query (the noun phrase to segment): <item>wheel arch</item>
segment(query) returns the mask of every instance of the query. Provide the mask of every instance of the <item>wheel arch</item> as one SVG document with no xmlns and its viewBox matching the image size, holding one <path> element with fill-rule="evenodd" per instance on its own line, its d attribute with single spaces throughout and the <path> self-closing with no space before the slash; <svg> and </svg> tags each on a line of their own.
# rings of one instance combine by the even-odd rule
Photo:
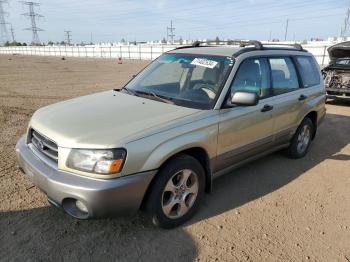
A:
<svg viewBox="0 0 350 262">
<path fill-rule="evenodd" d="M 311 118 L 309 119 L 313 122 L 314 128 L 314 130 L 312 135 L 312 139 L 314 139 L 315 138 L 318 125 L 318 116 L 316 111 L 312 111 L 310 112 L 306 115 L 305 116 L 302 120 L 304 120 L 306 118 Z"/>
<path fill-rule="evenodd" d="M 167 163 L 171 160 L 179 156 L 183 155 L 187 155 L 192 157 L 196 159 L 202 166 L 205 172 L 205 191 L 206 193 L 210 193 L 212 189 L 212 171 L 209 156 L 207 152 L 204 148 L 197 146 L 193 146 L 175 153 L 169 157 L 160 165 L 159 170 Z M 144 208 L 153 185 L 155 180 L 157 179 L 157 176 L 159 172 L 157 172 L 157 173 L 152 180 L 147 189 L 142 201 L 141 208 L 142 209 Z"/>
</svg>

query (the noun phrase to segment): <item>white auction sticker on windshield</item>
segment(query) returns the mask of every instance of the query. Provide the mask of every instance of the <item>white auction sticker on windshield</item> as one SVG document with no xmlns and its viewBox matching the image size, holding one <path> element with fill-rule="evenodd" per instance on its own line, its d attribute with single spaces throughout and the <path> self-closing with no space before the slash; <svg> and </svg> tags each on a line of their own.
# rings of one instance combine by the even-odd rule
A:
<svg viewBox="0 0 350 262">
<path fill-rule="evenodd" d="M 213 69 L 218 63 L 218 62 L 211 60 L 203 58 L 195 58 L 191 63 L 192 65 L 196 65 L 205 67 Z"/>
</svg>

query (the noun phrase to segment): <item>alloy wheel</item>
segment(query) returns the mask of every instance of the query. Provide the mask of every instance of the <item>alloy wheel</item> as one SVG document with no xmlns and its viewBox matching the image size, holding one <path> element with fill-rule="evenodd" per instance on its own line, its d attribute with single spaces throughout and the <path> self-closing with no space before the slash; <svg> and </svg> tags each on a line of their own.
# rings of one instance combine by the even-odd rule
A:
<svg viewBox="0 0 350 262">
<path fill-rule="evenodd" d="M 311 140 L 311 131 L 309 126 L 308 125 L 304 125 L 301 131 L 298 136 L 297 141 L 297 150 L 299 154 L 303 154 L 307 148 Z"/>
<path fill-rule="evenodd" d="M 179 218 L 185 215 L 191 208 L 195 202 L 197 197 L 199 188 L 198 177 L 196 173 L 189 169 L 184 169 L 174 174 L 167 183 L 163 192 L 162 197 L 162 209 L 164 213 L 168 218 L 175 219 Z"/>
</svg>

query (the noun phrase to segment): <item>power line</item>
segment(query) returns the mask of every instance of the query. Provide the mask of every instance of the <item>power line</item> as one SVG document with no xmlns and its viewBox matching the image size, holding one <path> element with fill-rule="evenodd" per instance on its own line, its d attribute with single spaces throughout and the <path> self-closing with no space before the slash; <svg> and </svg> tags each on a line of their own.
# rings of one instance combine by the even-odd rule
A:
<svg viewBox="0 0 350 262">
<path fill-rule="evenodd" d="M 231 5 L 229 6 L 233 8 L 228 8 L 224 6 L 221 6 L 224 8 L 219 8 L 224 12 L 231 12 L 230 10 L 234 9 L 235 10 L 235 14 L 232 18 L 230 25 L 227 25 L 227 27 L 237 26 L 238 25 L 243 24 L 245 18 L 239 19 L 242 16 L 246 16 L 246 12 L 242 12 L 242 14 L 237 13 L 237 11 L 241 10 L 245 10 L 248 8 L 245 6 L 240 6 L 234 7 L 237 5 Z M 299 7 L 302 5 L 300 3 L 296 4 L 294 3 L 296 2 L 288 2 L 288 5 L 285 1 L 281 1 L 279 2 L 275 2 L 279 4 L 275 4 L 271 5 L 265 7 L 261 6 L 262 9 L 258 9 L 260 13 L 265 13 L 261 11 L 267 8 L 271 9 L 271 7 L 278 10 L 282 8 L 286 10 L 288 10 L 288 14 L 292 8 L 298 8 L 298 13 L 299 11 L 304 9 Z M 208 16 L 213 17 L 218 16 L 222 16 L 222 13 L 214 9 L 215 5 L 212 3 L 209 4 L 207 3 L 201 5 L 191 5 L 191 9 L 194 6 L 194 7 L 199 9 L 205 7 L 214 7 L 209 12 Z M 188 24 L 184 26 L 187 30 L 193 28 L 199 30 L 197 31 L 202 31 L 204 27 L 203 28 L 203 23 L 199 23 L 200 27 L 199 27 L 195 24 Z M 180 14 L 179 16 L 189 19 L 190 19 L 191 22 L 195 22 L 196 20 L 192 21 L 192 17 L 190 16 L 185 12 L 176 12 Z M 283 31 L 285 18 L 283 18 L 279 27 L 283 30 L 279 30 L 280 34 L 283 35 Z M 154 17 L 154 15 L 153 11 L 149 13 L 144 13 L 139 17 L 146 17 L 150 16 Z M 266 22 L 262 19 L 258 19 L 262 21 L 251 21 L 249 21 L 254 23 L 254 25 L 257 25 L 262 24 L 258 22 L 262 22 L 266 24 Z M 302 4 L 305 5 L 310 6 L 311 4 L 315 5 L 315 1 L 311 1 Z M 179 34 L 180 26 L 176 17 L 177 25 L 176 24 L 177 30 L 175 31 Z M 72 0 L 72 2 L 79 6 L 83 4 L 82 2 L 77 2 L 79 1 Z M 185 11 L 190 8 L 188 6 L 186 7 L 183 6 L 178 9 Z M 209 26 L 214 27 L 216 27 L 220 28 L 221 25 L 220 25 L 213 23 Z M 333 1 L 322 0 L 318 1 L 324 3 L 324 2 L 329 3 Z M 271 21 L 271 17 L 269 17 L 265 19 L 267 22 Z M 139 12 L 130 12 L 135 16 Z M 197 17 L 198 21 L 204 19 L 201 17 Z M 169 37 L 168 35 L 170 34 L 167 26 L 167 37 Z M 339 3 L 337 0 L 337 6 L 343 1 L 339 0 Z M 169 6 L 168 8 L 166 5 L 166 10 L 170 8 L 173 8 L 173 6 Z M 250 26 L 249 24 L 245 24 L 242 26 Z M 95 3 L 96 6 L 99 6 L 99 3 Z M 292 16 L 290 21 L 294 21 Z M 131 19 L 134 17 L 132 16 L 127 19 Z M 280 23 L 278 22 L 273 22 L 270 24 L 276 23 Z M 149 32 L 145 32 L 145 34 L 149 34 Z M 0 0 L 2 2 L 6 0 Z M 231 1 L 225 1 L 228 3 Z M 105 19 L 107 17 L 105 17 L 101 19 Z M 157 13 L 159 11 L 156 11 L 156 15 Z M 250 16 L 254 17 L 254 15 Z M 291 32 L 289 32 L 290 36 Z M 58 12 L 60 12 L 59 9 Z M 267 11 L 266 14 L 268 14 Z M 289 25 L 292 26 L 292 24 Z M 127 0 L 126 3 L 127 5 Z M 337 31 L 339 30 L 338 28 Z M 283 37 L 282 35 L 281 38 Z"/>
<path fill-rule="evenodd" d="M 71 35 L 72 31 L 64 31 L 66 36 L 66 43 L 69 45 L 71 45 Z"/>
<path fill-rule="evenodd" d="M 254 3 L 254 7 L 259 7 L 257 11 L 253 14 L 249 9 L 252 5 L 247 5 L 246 1 L 235 1 L 229 0 L 227 1 L 221 1 L 219 6 L 217 3 L 207 3 L 195 4 L 180 6 L 174 2 L 174 5 L 168 6 L 168 5 L 160 10 L 154 10 L 152 5 L 149 6 L 150 10 L 149 13 L 147 8 L 136 8 L 127 11 L 123 11 L 123 7 L 130 7 L 129 3 L 125 4 L 125 6 L 118 4 L 119 12 L 115 12 L 109 5 L 107 11 L 113 10 L 113 14 L 105 14 L 102 19 L 97 12 L 97 16 L 91 16 L 90 12 L 88 16 L 92 19 L 99 19 L 99 21 L 109 21 L 123 16 L 123 19 L 130 19 L 150 17 L 153 21 L 154 15 L 160 16 L 167 12 L 174 12 L 176 9 L 176 13 L 181 14 L 183 13 L 187 20 L 176 16 L 176 19 L 194 22 L 203 22 L 203 18 L 193 19 L 185 12 L 188 11 L 197 10 L 207 8 L 211 11 L 210 17 L 222 17 L 224 11 L 226 16 L 231 14 L 233 19 L 237 17 L 238 11 L 242 11 L 242 16 L 246 17 L 246 11 L 249 11 L 250 15 L 260 14 L 262 10 L 271 11 L 271 8 L 277 8 L 282 11 L 285 10 L 296 9 L 299 11 L 305 7 L 316 7 L 322 4 L 334 4 L 334 0 L 325 0 L 309 1 L 305 3 L 286 2 L 282 1 L 267 5 L 263 2 Z M 90 8 L 85 2 L 77 1 L 77 2 L 81 3 L 81 8 L 76 12 L 84 11 L 80 14 L 84 14 L 93 7 L 97 8 L 102 6 L 99 3 L 95 4 Z M 338 5 L 346 0 L 339 0 L 335 3 Z M 245 2 L 242 6 L 237 6 L 236 3 Z M 222 8 L 222 10 L 216 10 L 216 7 Z M 69 2 L 70 7 L 73 2 Z M 232 10 L 234 10 L 234 15 L 232 15 Z M 76 17 L 71 18 L 76 21 Z"/>
<path fill-rule="evenodd" d="M 326 8 L 319 9 L 322 5 L 330 4 L 329 0 L 318 0 L 316 8 L 314 3 L 310 2 L 304 3 L 290 3 L 286 4 L 282 2 L 278 2 L 274 6 L 273 4 L 269 5 L 264 4 L 261 7 L 257 8 L 258 4 L 253 6 L 257 9 L 255 10 L 249 10 L 250 6 L 243 6 L 234 8 L 235 12 L 235 16 L 232 16 L 232 20 L 241 21 L 242 19 L 247 17 L 247 12 L 249 12 L 251 18 L 257 15 L 265 14 L 267 20 L 270 17 L 272 12 L 276 12 L 281 13 L 285 11 L 289 11 L 283 14 L 283 17 L 289 16 L 293 14 L 300 14 L 304 9 L 304 13 L 310 14 L 310 10 L 306 9 L 312 7 L 314 12 L 319 11 L 329 11 L 335 8 L 336 9 L 342 8 L 345 6 L 341 2 L 337 2 L 336 5 L 331 6 L 333 7 L 326 6 Z M 226 16 L 224 12 L 228 10 L 230 12 L 231 9 L 227 8 L 223 8 L 225 9 L 219 12 L 214 12 L 207 15 L 211 18 Z M 191 18 L 189 19 L 184 19 L 180 17 L 176 17 L 177 20 L 185 21 L 189 22 L 202 23 L 202 18 L 196 19 Z M 290 13 L 288 12 L 294 10 L 297 12 Z M 334 0 L 333 0 L 331 1 L 332 5 Z"/>
<path fill-rule="evenodd" d="M 203 16 L 193 18 L 193 16 L 188 15 L 187 11 L 195 9 L 209 8 L 206 17 L 214 17 L 221 16 L 229 12 L 236 11 L 232 18 L 230 27 L 240 24 L 247 19 L 246 16 L 248 9 L 251 5 L 241 5 L 236 3 L 245 2 L 238 0 L 233 2 L 222 0 L 227 5 L 220 5 L 216 8 L 217 4 L 203 2 L 203 4 L 192 4 L 189 6 L 176 6 L 176 10 L 177 10 L 175 18 L 181 20 L 190 22 L 191 24 L 181 25 L 188 30 L 197 27 L 198 31 L 205 31 L 202 29 L 207 28 L 202 26 L 198 29 L 198 25 L 202 25 Z M 342 4 L 343 9 L 345 4 L 344 0 L 339 0 L 335 2 L 332 0 L 321 0 L 315 1 L 311 0 L 304 3 L 294 2 L 277 1 L 270 5 L 262 4 L 259 2 L 253 5 L 260 7 L 254 12 L 250 12 L 250 17 L 255 17 L 256 12 L 266 14 L 266 20 L 262 19 L 258 19 L 264 22 L 267 21 L 271 21 L 270 13 L 265 11 L 283 11 L 283 20 L 280 22 L 281 24 L 281 38 L 283 38 L 285 19 L 287 15 L 293 22 L 293 17 L 290 16 L 291 11 L 297 9 L 298 14 L 302 14 L 302 10 L 306 10 L 309 15 L 310 11 L 306 7 L 314 6 L 314 11 L 322 11 L 317 9 L 327 7 L 327 11 L 329 11 L 330 5 L 339 7 Z M 165 9 L 158 10 L 153 8 L 152 5 L 149 6 L 150 10 L 143 8 L 134 8 L 127 12 L 123 11 L 122 8 L 117 8 L 120 10 L 114 10 L 110 7 L 104 7 L 95 2 L 84 3 L 78 0 L 73 0 L 69 2 L 69 6 L 78 7 L 77 13 L 86 14 L 90 7 L 91 6 L 104 9 L 109 8 L 104 13 L 104 17 L 99 19 L 98 23 L 112 19 L 115 19 L 116 14 L 126 16 L 124 19 L 130 19 L 151 17 L 153 19 L 155 15 L 161 15 L 165 13 L 164 10 L 174 10 L 175 6 L 171 5 L 165 5 Z M 89 14 L 89 18 L 93 19 L 99 16 L 100 12 L 95 12 L 95 14 Z M 214 27 L 218 27 L 219 31 L 221 25 L 213 22 L 209 26 Z M 57 10 L 55 6 L 55 12 L 61 13 L 65 9 Z M 127 1 L 122 2 L 125 7 L 129 6 Z M 113 14 L 109 17 L 109 10 L 113 10 Z M 177 28 L 176 32 L 178 32 L 180 26 L 177 21 Z M 80 17 L 74 16 L 75 21 Z M 151 32 L 149 31 L 143 34 L 147 35 Z M 258 25 L 260 21 L 254 23 Z M 213 19 L 212 21 L 221 21 Z M 67 17 L 68 21 L 71 18 Z"/>
<path fill-rule="evenodd" d="M 31 22 L 31 26 L 32 27 L 24 29 L 27 30 L 32 31 L 32 43 L 35 44 L 40 44 L 40 42 L 38 32 L 41 31 L 45 31 L 42 29 L 37 27 L 36 22 L 36 18 L 39 17 L 43 17 L 43 16 L 37 13 L 35 13 L 34 9 L 35 5 L 36 7 L 40 6 L 40 4 L 35 2 L 22 2 L 23 4 L 28 6 L 29 8 L 29 13 L 22 14 L 25 16 L 30 17 Z"/>
<path fill-rule="evenodd" d="M 236 23 L 227 23 L 219 25 L 216 26 L 222 28 L 220 29 L 228 28 L 232 28 L 232 26 L 241 27 L 239 28 L 248 27 L 254 27 L 254 28 L 268 25 L 277 24 L 281 25 L 285 23 L 285 20 L 275 20 L 269 21 L 259 20 L 253 19 L 255 20 L 249 20 L 241 21 L 240 23 L 234 22 Z M 292 21 L 301 21 L 318 20 L 322 19 L 326 17 L 335 17 L 335 16 L 339 17 L 342 13 L 334 13 L 334 14 L 312 16 L 308 16 L 298 17 L 291 19 L 289 17 L 289 22 Z M 191 27 L 191 32 L 199 31 L 203 31 L 203 27 L 199 27 L 192 29 Z M 280 18 L 278 17 L 271 17 L 271 19 L 276 18 Z M 208 25 L 207 28 L 211 28 L 211 25 Z"/>
<path fill-rule="evenodd" d="M 0 0 L 0 44 L 4 44 L 9 38 L 9 36 L 7 28 L 7 23 L 5 17 L 7 14 L 8 13 L 4 11 L 4 7 L 3 6 L 6 2 L 7 4 L 7 0 Z"/>
<path fill-rule="evenodd" d="M 268 12 L 260 20 L 258 23 L 256 18 L 252 20 L 248 20 L 248 22 L 254 21 L 253 25 L 270 24 L 275 24 L 279 23 L 281 24 L 286 20 L 275 22 L 268 22 L 275 18 L 284 18 L 287 16 L 291 16 L 305 14 L 309 15 L 310 11 L 305 7 L 311 7 L 310 2 L 307 3 L 299 4 L 292 3 L 286 4 L 281 5 L 280 2 L 278 5 L 268 6 L 269 11 L 273 10 L 276 11 L 286 11 L 286 13 L 282 15 L 276 17 L 272 17 Z M 232 17 L 232 21 L 225 27 L 236 27 L 239 25 L 246 26 L 250 25 L 245 24 L 246 12 L 243 11 L 248 8 L 243 6 L 241 7 L 235 8 L 235 11 L 242 10 L 241 15 L 237 14 L 237 13 Z M 222 24 L 211 23 L 211 24 L 204 26 L 198 26 L 197 24 L 201 25 L 203 23 L 198 23 L 193 25 L 186 24 L 185 26 L 187 30 L 196 31 L 203 31 L 203 29 L 214 28 L 222 29 Z M 334 9 L 334 10 L 345 7 L 343 6 L 339 6 L 340 2 L 337 2 L 336 7 L 332 8 L 323 6 L 323 8 L 319 8 L 319 4 L 314 8 L 314 12 L 317 11 L 317 12 L 326 11 L 329 15 L 329 11 Z M 207 16 L 212 18 L 218 15 L 222 16 L 223 12 L 227 10 L 227 8 L 221 12 L 212 10 Z M 325 5 L 327 4 L 334 3 L 333 1 L 325 0 L 319 0 L 319 2 Z M 180 21 L 195 22 L 191 17 L 190 20 L 177 17 Z M 146 13 L 137 17 L 142 18 L 155 14 L 150 14 Z M 261 10 L 266 9 L 266 6 L 262 6 L 259 10 L 260 13 L 266 13 Z M 105 17 L 98 22 L 104 21 L 108 21 L 109 19 Z M 123 19 L 129 19 L 134 16 L 129 16 L 129 12 L 127 17 Z M 292 18 L 288 20 L 291 21 L 299 20 L 299 18 L 296 19 Z M 297 12 L 288 12 L 294 9 L 297 8 Z M 253 18 L 255 13 L 250 12 L 250 13 Z M 320 12 L 319 17 L 324 17 Z M 311 4 L 315 5 L 314 1 L 313 0 Z M 149 34 L 149 32 L 145 32 L 145 35 Z M 199 9 L 202 6 L 198 6 Z M 324 16 L 328 18 L 328 15 Z M 283 37 L 285 32 L 283 32 Z M 315 17 L 312 18 L 315 19 Z M 168 36 L 168 30 L 167 33 Z"/>
</svg>

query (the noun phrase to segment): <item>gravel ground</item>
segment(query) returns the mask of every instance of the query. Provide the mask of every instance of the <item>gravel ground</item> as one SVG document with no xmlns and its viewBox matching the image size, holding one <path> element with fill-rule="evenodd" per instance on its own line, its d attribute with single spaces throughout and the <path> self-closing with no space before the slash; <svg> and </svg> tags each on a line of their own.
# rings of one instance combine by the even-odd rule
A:
<svg viewBox="0 0 350 262">
<path fill-rule="evenodd" d="M 16 167 L 14 147 L 17 140 L 25 131 L 30 117 L 39 107 L 70 98 L 121 86 L 136 72 L 145 66 L 148 62 L 136 61 L 125 61 L 120 66 L 117 61 L 103 60 L 68 59 L 37 57 L 11 56 L 0 56 L 0 261 L 7 261 L 171 261 L 346 261 L 350 260 L 350 103 L 327 103 L 328 114 L 308 155 L 302 160 L 290 160 L 281 153 L 277 153 L 249 164 L 217 180 L 212 193 L 206 197 L 198 214 L 185 226 L 172 230 L 162 230 L 152 227 L 143 216 L 84 221 L 76 220 L 49 205 L 45 196 L 26 179 Z"/>
</svg>

